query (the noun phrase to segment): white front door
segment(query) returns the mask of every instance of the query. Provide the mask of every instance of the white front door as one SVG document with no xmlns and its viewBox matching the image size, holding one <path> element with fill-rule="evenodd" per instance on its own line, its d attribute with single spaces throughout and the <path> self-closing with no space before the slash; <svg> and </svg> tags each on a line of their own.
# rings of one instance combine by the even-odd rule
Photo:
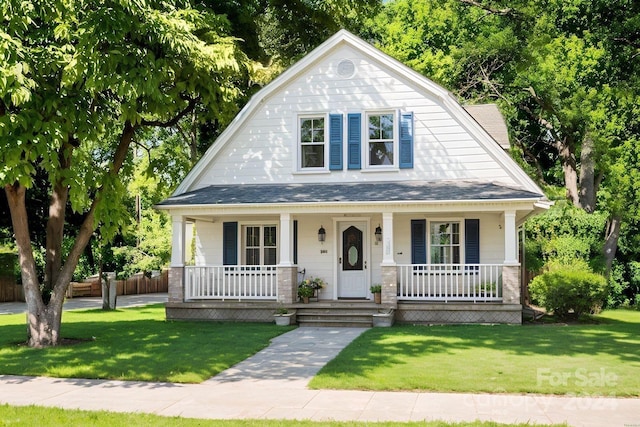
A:
<svg viewBox="0 0 640 427">
<path fill-rule="evenodd" d="M 338 298 L 365 298 L 368 296 L 367 255 L 367 222 L 348 221 L 350 222 L 339 222 L 338 235 Z"/>
</svg>

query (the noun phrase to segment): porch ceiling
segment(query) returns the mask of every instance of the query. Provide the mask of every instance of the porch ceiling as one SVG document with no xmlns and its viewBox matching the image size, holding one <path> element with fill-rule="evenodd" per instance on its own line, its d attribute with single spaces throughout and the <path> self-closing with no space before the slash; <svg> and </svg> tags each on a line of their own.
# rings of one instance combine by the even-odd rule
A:
<svg viewBox="0 0 640 427">
<path fill-rule="evenodd" d="M 418 181 L 409 182 L 368 182 L 331 184 L 327 183 L 246 184 L 222 185 L 212 185 L 193 191 L 170 197 L 157 205 L 158 209 L 183 206 L 263 204 L 306 203 L 390 202 L 449 201 L 498 201 L 529 200 L 534 201 L 544 199 L 544 195 L 494 183 L 483 183 L 463 181 L 440 181 L 436 182 Z"/>
</svg>

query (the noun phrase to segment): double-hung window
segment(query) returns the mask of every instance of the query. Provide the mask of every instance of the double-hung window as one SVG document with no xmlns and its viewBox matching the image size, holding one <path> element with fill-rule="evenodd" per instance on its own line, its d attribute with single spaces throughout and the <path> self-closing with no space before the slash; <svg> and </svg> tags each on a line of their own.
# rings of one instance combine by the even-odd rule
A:
<svg viewBox="0 0 640 427">
<path fill-rule="evenodd" d="M 460 222 L 438 222 L 432 221 L 430 224 L 430 264 L 460 264 L 461 245 L 460 232 Z"/>
<path fill-rule="evenodd" d="M 371 113 L 367 115 L 368 136 L 367 143 L 368 166 L 395 166 L 395 116 L 393 112 L 386 112 L 384 113 Z"/>
<path fill-rule="evenodd" d="M 301 117 L 299 122 L 300 136 L 299 134 L 300 151 L 300 169 L 320 169 L 325 168 L 325 147 L 327 139 L 326 134 L 326 121 L 324 116 Z"/>
<path fill-rule="evenodd" d="M 243 227 L 244 231 L 244 258 L 243 263 L 246 265 L 277 265 L 277 227 L 274 225 L 247 225 Z"/>
</svg>

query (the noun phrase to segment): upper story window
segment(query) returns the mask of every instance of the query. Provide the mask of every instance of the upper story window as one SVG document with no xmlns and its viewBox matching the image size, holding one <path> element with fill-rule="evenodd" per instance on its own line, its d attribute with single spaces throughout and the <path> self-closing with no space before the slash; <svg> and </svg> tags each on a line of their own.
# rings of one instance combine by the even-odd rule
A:
<svg viewBox="0 0 640 427">
<path fill-rule="evenodd" d="M 326 132 L 325 117 L 321 116 L 307 117 L 300 118 L 300 169 L 319 168 L 325 168 L 325 154 Z"/>
<path fill-rule="evenodd" d="M 368 166 L 395 166 L 395 122 L 393 113 L 387 113 L 377 114 L 367 114 L 368 136 L 367 144 L 368 160 Z"/>
</svg>

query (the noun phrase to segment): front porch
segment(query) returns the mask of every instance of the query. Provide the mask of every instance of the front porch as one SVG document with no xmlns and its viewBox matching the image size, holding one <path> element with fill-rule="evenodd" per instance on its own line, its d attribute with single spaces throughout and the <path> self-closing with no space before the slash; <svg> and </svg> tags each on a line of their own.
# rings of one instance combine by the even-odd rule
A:
<svg viewBox="0 0 640 427">
<path fill-rule="evenodd" d="M 295 308 L 299 302 L 298 285 L 303 278 L 321 278 L 327 286 L 319 291 L 315 304 L 327 305 L 326 310 L 335 314 L 348 302 L 373 303 L 372 285 L 381 285 L 382 302 L 368 317 L 378 311 L 393 310 L 398 321 L 413 323 L 446 323 L 450 321 L 493 323 L 520 323 L 520 316 L 513 314 L 521 309 L 518 251 L 518 211 L 504 210 L 499 205 L 476 211 L 465 211 L 442 213 L 434 205 L 433 212 L 380 212 L 379 206 L 368 206 L 369 211 L 342 213 L 333 210 L 325 214 L 314 212 L 277 213 L 269 211 L 239 215 L 213 211 L 190 216 L 178 215 L 173 217 L 173 246 L 167 318 L 239 321 L 273 321 L 273 313 L 279 308 Z M 417 316 L 409 313 L 447 310 L 449 304 L 452 312 L 494 312 L 502 307 L 512 313 L 507 316 Z M 315 312 L 316 320 L 321 320 L 321 314 Z"/>
<path fill-rule="evenodd" d="M 274 311 L 283 307 L 297 312 L 298 323 L 302 326 L 373 326 L 376 315 L 390 315 L 391 322 L 419 324 L 462 323 L 521 323 L 521 313 L 519 281 L 519 266 L 495 264 L 454 264 L 446 265 L 407 264 L 383 267 L 383 293 L 382 304 L 375 304 L 370 300 L 320 299 L 304 305 L 297 299 L 298 267 L 266 266 L 188 266 L 172 269 L 173 282 L 182 282 L 171 289 L 184 289 L 184 295 L 171 294 L 166 310 L 168 319 L 272 322 Z"/>
</svg>

